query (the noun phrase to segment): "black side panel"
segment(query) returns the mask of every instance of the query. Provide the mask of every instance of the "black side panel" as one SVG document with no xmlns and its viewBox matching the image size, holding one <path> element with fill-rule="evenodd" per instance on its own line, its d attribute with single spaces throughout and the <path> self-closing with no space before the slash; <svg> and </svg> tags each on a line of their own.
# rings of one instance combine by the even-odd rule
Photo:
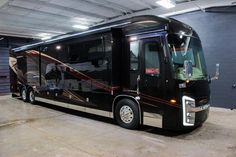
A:
<svg viewBox="0 0 236 157">
<path fill-rule="evenodd" d="M 122 30 L 120 29 L 112 29 L 113 44 L 112 49 L 112 86 L 120 86 L 121 84 L 121 69 L 122 63 L 121 58 L 123 49 L 122 44 Z"/>
<path fill-rule="evenodd" d="M 102 110 L 111 110 L 111 103 L 110 99 L 111 91 L 111 68 L 112 62 L 111 58 L 112 52 L 111 43 L 111 36 L 108 32 L 107 34 L 100 34 L 84 38 L 80 38 L 72 40 L 64 40 L 66 41 L 41 46 L 40 55 L 39 60 L 41 64 L 39 70 L 41 75 L 40 78 L 41 82 L 39 92 L 39 97 L 51 99 L 58 101 L 84 106 L 90 108 L 94 108 Z"/>
</svg>

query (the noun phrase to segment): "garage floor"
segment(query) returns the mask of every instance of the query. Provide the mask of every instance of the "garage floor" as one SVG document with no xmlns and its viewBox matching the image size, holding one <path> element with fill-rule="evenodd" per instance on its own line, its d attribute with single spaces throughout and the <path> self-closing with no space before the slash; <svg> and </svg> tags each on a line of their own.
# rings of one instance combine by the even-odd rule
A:
<svg viewBox="0 0 236 157">
<path fill-rule="evenodd" d="M 47 107 L 49 104 L 42 104 L 32 105 L 6 95 L 7 96 L 0 96 L 0 157 L 37 157 L 41 156 L 70 157 L 77 156 L 85 157 L 89 156 L 104 157 L 129 157 L 133 156 L 138 157 L 168 157 L 172 156 L 179 157 L 197 157 L 201 156 L 224 157 L 236 157 L 236 110 L 233 111 L 224 109 L 212 108 L 208 121 L 201 127 L 191 132 L 185 133 L 176 133 L 164 131 L 160 129 L 144 126 L 139 130 L 135 131 L 124 129 L 116 125 L 113 120 L 96 116 L 90 115 L 75 111 L 67 110 L 56 107 Z"/>
</svg>

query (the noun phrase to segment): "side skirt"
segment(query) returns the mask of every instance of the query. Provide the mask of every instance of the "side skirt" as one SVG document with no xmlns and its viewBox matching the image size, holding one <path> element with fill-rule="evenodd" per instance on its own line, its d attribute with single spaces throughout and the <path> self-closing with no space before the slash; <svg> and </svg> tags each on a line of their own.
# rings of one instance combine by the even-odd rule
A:
<svg viewBox="0 0 236 157">
<path fill-rule="evenodd" d="M 58 106 L 75 110 L 79 111 L 93 114 L 110 118 L 114 118 L 113 114 L 114 113 L 101 110 L 89 108 L 77 105 L 69 104 L 70 103 L 65 103 L 53 100 L 51 100 L 39 97 L 36 97 L 35 100 L 38 101 L 51 104 L 51 105 L 55 105 Z M 163 127 L 162 122 L 162 115 L 158 114 L 151 113 L 145 112 L 143 114 L 143 124 L 150 126 L 161 128 Z"/>
<path fill-rule="evenodd" d="M 36 97 L 35 100 L 38 101 L 48 103 L 52 105 L 54 105 L 62 107 L 71 109 L 79 111 L 93 114 L 106 117 L 113 118 L 113 116 L 112 112 L 105 111 L 96 109 L 89 108 L 77 105 L 66 103 L 61 102 L 47 99 L 39 97 Z"/>
</svg>

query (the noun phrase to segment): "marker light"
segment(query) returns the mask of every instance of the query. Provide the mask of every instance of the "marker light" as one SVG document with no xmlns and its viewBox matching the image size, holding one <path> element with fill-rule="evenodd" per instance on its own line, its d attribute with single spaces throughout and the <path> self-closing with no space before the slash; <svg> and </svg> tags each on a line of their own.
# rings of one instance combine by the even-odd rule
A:
<svg viewBox="0 0 236 157">
<path fill-rule="evenodd" d="M 170 101 L 172 104 L 176 103 L 176 100 L 175 99 L 171 99 Z"/>
<path fill-rule="evenodd" d="M 58 44 L 56 47 L 57 50 L 60 50 L 61 48 L 60 44 L 59 46 Z"/>
<path fill-rule="evenodd" d="M 160 0 L 155 2 L 157 3 L 157 4 L 165 8 L 169 9 L 175 7 L 175 4 L 170 0 Z"/>
</svg>

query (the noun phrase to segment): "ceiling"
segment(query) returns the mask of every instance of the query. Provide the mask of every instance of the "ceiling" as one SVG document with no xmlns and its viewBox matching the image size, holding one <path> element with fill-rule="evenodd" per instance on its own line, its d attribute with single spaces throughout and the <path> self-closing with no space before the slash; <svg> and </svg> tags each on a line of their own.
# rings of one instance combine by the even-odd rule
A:
<svg viewBox="0 0 236 157">
<path fill-rule="evenodd" d="M 0 0 L 0 35 L 35 38 L 39 39 L 45 37 L 49 37 L 67 33 L 73 31 L 81 31 L 71 26 L 78 24 L 88 26 L 92 26 L 97 24 L 120 19 L 132 16 L 148 14 L 157 15 L 168 16 L 196 10 L 204 10 L 204 8 L 215 6 L 235 5 L 235 0 L 176 0 L 176 8 L 166 9 L 154 3 L 158 0 Z"/>
</svg>

